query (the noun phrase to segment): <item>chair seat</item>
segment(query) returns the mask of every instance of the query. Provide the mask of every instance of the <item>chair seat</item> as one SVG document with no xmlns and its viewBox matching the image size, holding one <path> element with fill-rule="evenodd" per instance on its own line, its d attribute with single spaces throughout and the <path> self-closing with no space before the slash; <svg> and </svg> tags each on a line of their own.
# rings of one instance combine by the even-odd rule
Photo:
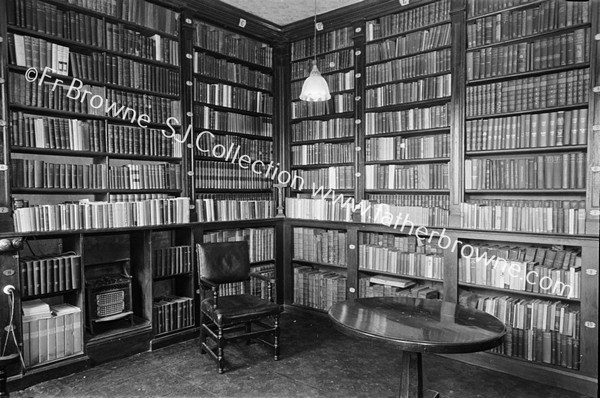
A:
<svg viewBox="0 0 600 398">
<path fill-rule="evenodd" d="M 239 295 L 223 296 L 218 298 L 218 308 L 214 309 L 214 298 L 210 298 L 204 299 L 201 303 L 201 310 L 206 314 L 219 326 L 245 322 L 262 317 L 280 314 L 283 311 L 280 305 L 252 295 L 244 294 Z"/>
</svg>

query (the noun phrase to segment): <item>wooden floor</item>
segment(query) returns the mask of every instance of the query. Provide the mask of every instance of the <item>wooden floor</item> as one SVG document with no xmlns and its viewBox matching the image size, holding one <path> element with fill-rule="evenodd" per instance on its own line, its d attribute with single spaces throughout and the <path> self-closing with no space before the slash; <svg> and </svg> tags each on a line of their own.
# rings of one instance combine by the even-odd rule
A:
<svg viewBox="0 0 600 398">
<path fill-rule="evenodd" d="M 278 362 L 273 361 L 271 352 L 261 345 L 232 344 L 225 349 L 228 369 L 223 375 L 217 374 L 215 363 L 206 356 L 200 356 L 197 339 L 101 365 L 79 373 L 33 386 L 23 391 L 10 393 L 13 398 L 36 397 L 275 397 L 392 397 L 398 393 L 399 359 L 393 346 L 368 342 L 343 335 L 333 329 L 329 320 L 323 317 L 285 313 L 282 318 L 282 355 Z M 468 365 L 453 360 L 424 354 L 425 387 L 440 392 L 442 398 L 497 398 L 501 397 L 554 398 L 582 398 L 582 395 Z"/>
</svg>

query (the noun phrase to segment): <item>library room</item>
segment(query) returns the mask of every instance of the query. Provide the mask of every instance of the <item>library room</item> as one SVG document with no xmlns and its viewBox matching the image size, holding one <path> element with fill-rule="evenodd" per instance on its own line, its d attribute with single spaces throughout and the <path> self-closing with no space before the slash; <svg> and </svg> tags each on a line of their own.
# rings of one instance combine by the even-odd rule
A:
<svg viewBox="0 0 600 398">
<path fill-rule="evenodd" d="M 0 0 L 0 397 L 221 397 L 598 398 L 600 175 L 600 0 Z"/>
</svg>

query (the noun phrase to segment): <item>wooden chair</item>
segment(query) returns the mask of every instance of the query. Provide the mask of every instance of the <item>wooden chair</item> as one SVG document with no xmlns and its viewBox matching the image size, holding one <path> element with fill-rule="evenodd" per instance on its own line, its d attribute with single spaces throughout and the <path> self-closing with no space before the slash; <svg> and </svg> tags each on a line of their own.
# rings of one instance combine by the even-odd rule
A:
<svg viewBox="0 0 600 398">
<path fill-rule="evenodd" d="M 272 293 L 272 281 L 264 276 L 250 273 L 249 249 L 247 240 L 234 242 L 197 244 L 200 303 L 200 320 L 201 328 L 200 341 L 202 354 L 208 353 L 216 360 L 219 374 L 224 372 L 224 348 L 227 341 L 244 337 L 249 345 L 252 338 L 274 349 L 274 359 L 279 360 L 279 336 L 280 332 L 279 317 L 283 307 L 273 302 Z M 269 296 L 268 300 L 249 294 L 249 282 L 251 277 L 259 278 L 266 282 Z M 245 287 L 240 294 L 219 296 L 219 285 L 239 282 Z M 262 338 L 268 335 L 272 335 L 272 343 Z M 208 343 L 209 337 L 216 345 L 212 349 Z M 258 326 L 254 331 L 251 326 Z"/>
</svg>

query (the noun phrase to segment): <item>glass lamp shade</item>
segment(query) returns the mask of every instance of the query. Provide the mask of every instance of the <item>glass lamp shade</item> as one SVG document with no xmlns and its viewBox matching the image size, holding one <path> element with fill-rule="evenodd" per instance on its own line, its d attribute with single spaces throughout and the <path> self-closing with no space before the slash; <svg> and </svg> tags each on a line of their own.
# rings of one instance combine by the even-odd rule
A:
<svg viewBox="0 0 600 398">
<path fill-rule="evenodd" d="M 325 101 L 331 99 L 331 95 L 329 91 L 328 85 L 325 79 L 321 75 L 317 67 L 318 66 L 314 62 L 312 70 L 309 76 L 305 81 L 303 85 L 301 93 L 299 98 L 304 101 L 312 102 Z"/>
</svg>

